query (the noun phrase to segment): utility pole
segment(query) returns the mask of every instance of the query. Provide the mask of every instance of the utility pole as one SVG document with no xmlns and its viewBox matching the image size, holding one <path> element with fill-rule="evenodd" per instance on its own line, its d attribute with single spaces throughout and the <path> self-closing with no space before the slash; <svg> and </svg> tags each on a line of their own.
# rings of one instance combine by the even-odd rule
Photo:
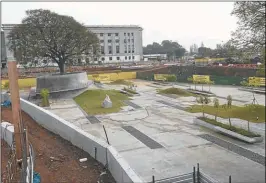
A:
<svg viewBox="0 0 266 183">
<path fill-rule="evenodd" d="M 16 151 L 16 155 L 18 160 L 20 160 L 22 157 L 22 132 L 23 127 L 22 126 L 21 116 L 20 101 L 19 93 L 18 78 L 18 73 L 16 63 L 17 62 L 13 60 L 7 62 L 8 64 L 8 72 L 9 84 L 9 88 L 11 96 L 12 112 L 12 123 L 14 126 L 14 132 Z"/>
</svg>

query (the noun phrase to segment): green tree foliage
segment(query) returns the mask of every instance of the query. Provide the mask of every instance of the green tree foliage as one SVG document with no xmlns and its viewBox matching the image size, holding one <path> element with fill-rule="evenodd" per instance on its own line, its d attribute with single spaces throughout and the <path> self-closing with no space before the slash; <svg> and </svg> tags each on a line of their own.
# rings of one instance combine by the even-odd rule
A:
<svg viewBox="0 0 266 183">
<path fill-rule="evenodd" d="M 57 63 L 59 67 L 61 75 L 65 72 L 64 64 L 69 64 L 81 55 L 96 55 L 98 52 L 98 39 L 96 35 L 88 30 L 86 27 L 76 21 L 73 17 L 62 15 L 57 14 L 48 10 L 38 9 L 34 10 L 30 10 L 26 11 L 26 17 L 22 21 L 22 23 L 17 25 L 13 28 L 8 36 L 9 42 L 9 47 L 14 53 L 15 58 L 19 61 L 24 63 L 33 61 L 36 59 L 48 59 Z"/>
<path fill-rule="evenodd" d="M 169 40 L 163 40 L 161 44 L 154 42 L 153 44 L 149 44 L 145 47 L 143 47 L 143 53 L 146 54 L 167 54 L 168 59 L 175 58 L 179 58 L 183 57 L 186 51 L 178 42 L 173 42 Z"/>
<path fill-rule="evenodd" d="M 236 31 L 232 34 L 235 45 L 236 45 L 241 48 L 247 49 L 251 49 L 254 51 L 261 52 L 261 50 L 265 49 L 265 16 L 266 2 L 264 1 L 237 1 L 239 2 L 235 2 L 233 12 L 232 10 L 232 15 L 236 16 L 238 19 L 238 27 Z"/>
</svg>

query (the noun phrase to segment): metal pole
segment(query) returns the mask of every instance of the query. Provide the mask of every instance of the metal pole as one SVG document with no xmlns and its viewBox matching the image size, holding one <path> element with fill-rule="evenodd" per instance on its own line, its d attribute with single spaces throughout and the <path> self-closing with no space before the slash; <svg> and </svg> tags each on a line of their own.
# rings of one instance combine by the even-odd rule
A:
<svg viewBox="0 0 266 183">
<path fill-rule="evenodd" d="M 152 179 L 152 183 L 155 183 L 155 176 L 153 174 Z"/>
<path fill-rule="evenodd" d="M 103 127 L 107 141 L 107 142 L 110 146 L 109 140 L 107 135 L 106 130 L 103 124 Z"/>
<path fill-rule="evenodd" d="M 193 183 L 196 183 L 195 174 L 195 166 L 193 166 Z"/>
<path fill-rule="evenodd" d="M 197 163 L 197 183 L 201 182 L 200 181 L 200 176 L 199 167 L 199 163 Z"/>
<path fill-rule="evenodd" d="M 95 160 L 97 160 L 97 147 L 95 147 Z"/>
<path fill-rule="evenodd" d="M 231 183 L 231 174 L 229 177 L 229 183 Z"/>
</svg>

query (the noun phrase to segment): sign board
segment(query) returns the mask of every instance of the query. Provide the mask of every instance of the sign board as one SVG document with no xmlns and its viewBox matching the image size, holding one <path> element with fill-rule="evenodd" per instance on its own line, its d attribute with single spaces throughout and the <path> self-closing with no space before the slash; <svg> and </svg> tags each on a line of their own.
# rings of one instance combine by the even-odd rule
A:
<svg viewBox="0 0 266 183">
<path fill-rule="evenodd" d="M 249 85 L 256 86 L 265 86 L 265 78 L 259 77 L 249 77 L 248 81 L 249 83 Z"/>
<path fill-rule="evenodd" d="M 154 80 L 159 81 L 165 81 L 167 78 L 168 77 L 173 75 L 169 74 L 154 74 Z"/>
<path fill-rule="evenodd" d="M 193 81 L 195 81 L 201 83 L 206 83 L 210 81 L 210 76 L 208 75 L 193 75 Z"/>
</svg>

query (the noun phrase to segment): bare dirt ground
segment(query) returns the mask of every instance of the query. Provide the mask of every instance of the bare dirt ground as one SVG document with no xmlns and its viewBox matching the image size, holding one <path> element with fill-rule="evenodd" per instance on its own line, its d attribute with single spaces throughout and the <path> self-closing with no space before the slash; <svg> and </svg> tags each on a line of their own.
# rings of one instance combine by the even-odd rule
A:
<svg viewBox="0 0 266 183">
<path fill-rule="evenodd" d="M 34 171 L 40 173 L 42 183 L 60 183 L 64 182 L 69 183 L 69 182 L 76 183 L 96 183 L 99 179 L 101 173 L 105 171 L 103 166 L 93 159 L 89 154 L 82 150 L 74 146 L 69 142 L 65 140 L 59 136 L 45 129 L 39 125 L 27 114 L 22 111 L 22 118 L 25 125 L 28 129 L 28 134 L 29 140 L 32 145 L 34 149 L 35 155 L 35 164 Z M 12 115 L 10 108 L 2 108 L 2 120 L 11 122 Z M 112 176 L 108 171 L 106 175 L 103 179 L 103 183 L 116 183 Z M 87 158 L 88 160 L 84 162 L 80 163 L 78 159 Z M 51 157 L 55 157 L 52 160 Z"/>
</svg>

